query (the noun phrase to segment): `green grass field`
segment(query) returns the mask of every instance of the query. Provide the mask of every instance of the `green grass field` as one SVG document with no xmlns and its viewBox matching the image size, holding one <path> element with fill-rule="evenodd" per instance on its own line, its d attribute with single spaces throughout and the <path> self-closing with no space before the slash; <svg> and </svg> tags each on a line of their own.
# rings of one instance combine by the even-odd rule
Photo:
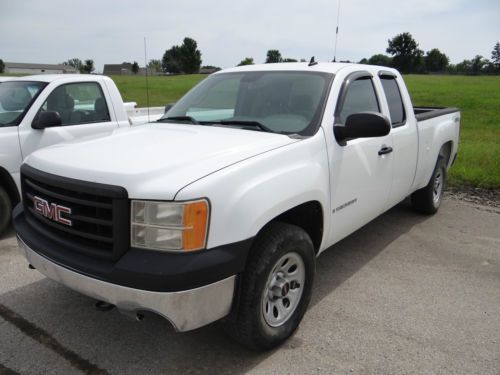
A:
<svg viewBox="0 0 500 375">
<path fill-rule="evenodd" d="M 464 184 L 487 188 L 500 188 L 500 76 L 447 76 L 425 75 L 409 75 L 405 77 L 414 105 L 419 106 L 452 106 L 459 107 L 462 112 L 462 117 L 459 154 L 456 162 L 450 172 L 449 180 L 451 185 L 459 185 Z M 150 106 L 161 106 L 176 101 L 192 87 L 206 77 L 205 75 L 181 75 L 169 77 L 149 77 L 149 99 Z M 113 79 L 116 83 L 125 101 L 135 101 L 140 106 L 146 106 L 146 86 L 144 77 L 134 76 L 114 76 Z"/>
<path fill-rule="evenodd" d="M 464 184 L 488 188 L 500 188 L 500 76 L 458 76 L 410 75 L 405 77 L 414 105 L 419 106 L 431 105 L 438 106 L 454 106 L 460 108 L 462 114 L 461 125 L 459 154 L 456 162 L 450 171 L 449 179 L 451 184 L 456 185 Z"/>
</svg>

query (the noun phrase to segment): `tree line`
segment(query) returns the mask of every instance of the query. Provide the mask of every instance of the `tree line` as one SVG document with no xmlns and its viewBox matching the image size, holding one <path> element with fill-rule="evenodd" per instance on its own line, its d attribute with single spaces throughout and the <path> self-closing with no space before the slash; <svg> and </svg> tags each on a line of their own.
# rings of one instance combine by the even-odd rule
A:
<svg viewBox="0 0 500 375">
<path fill-rule="evenodd" d="M 390 55 L 380 54 L 376 54 L 367 59 L 366 57 L 359 62 L 365 64 L 378 65 L 397 68 L 402 74 L 415 73 L 438 73 L 461 74 L 496 74 L 500 73 L 500 41 L 495 44 L 491 53 L 491 61 L 478 54 L 470 60 L 466 59 L 457 64 L 451 64 L 447 55 L 436 48 L 431 49 L 424 54 L 423 50 L 419 49 L 419 45 L 410 33 L 406 32 L 396 36 L 388 41 L 388 46 L 385 52 Z"/>
<path fill-rule="evenodd" d="M 385 52 L 389 55 L 383 54 L 376 54 L 368 58 L 364 58 L 358 63 L 384 66 L 396 68 L 403 74 L 414 73 L 438 73 L 461 74 L 500 74 L 500 41 L 495 44 L 491 53 L 491 61 L 477 54 L 472 60 L 464 60 L 457 64 L 451 64 L 448 56 L 437 48 L 433 48 L 425 53 L 420 49 L 419 45 L 409 32 L 404 32 L 388 40 L 388 46 Z M 197 43 L 193 38 L 185 37 L 181 45 L 175 45 L 165 51 L 161 59 L 151 59 L 147 65 L 147 69 L 150 74 L 166 73 L 171 74 L 190 74 L 199 73 L 201 69 L 220 70 L 220 68 L 208 65 L 202 66 L 202 54 L 198 47 Z M 71 66 L 81 73 L 91 74 L 95 69 L 93 59 L 87 59 L 83 61 L 78 58 L 72 58 L 61 64 Z M 297 59 L 282 56 L 281 52 L 277 49 L 271 49 L 267 51 L 265 63 L 276 63 L 297 62 Z M 254 57 L 245 57 L 237 66 L 251 65 L 255 64 Z M 131 71 L 136 74 L 140 71 L 139 65 L 135 60 L 130 66 Z M 0 73 L 4 72 L 4 63 L 0 58 Z M 305 58 L 299 61 L 306 62 Z"/>
</svg>

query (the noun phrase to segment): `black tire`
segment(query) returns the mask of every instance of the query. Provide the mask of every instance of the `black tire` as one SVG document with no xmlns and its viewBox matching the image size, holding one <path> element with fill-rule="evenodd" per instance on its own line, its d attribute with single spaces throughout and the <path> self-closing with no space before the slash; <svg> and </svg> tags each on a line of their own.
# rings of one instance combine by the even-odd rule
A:
<svg viewBox="0 0 500 375">
<path fill-rule="evenodd" d="M 259 233 L 252 247 L 245 271 L 241 277 L 239 288 L 231 314 L 223 321 L 226 332 L 235 339 L 247 347 L 254 350 L 268 350 L 281 344 L 293 334 L 305 314 L 310 300 L 315 272 L 315 254 L 313 244 L 308 234 L 302 229 L 296 226 L 279 222 L 272 222 Z M 283 314 L 278 316 L 288 317 L 278 326 L 271 326 L 266 319 L 272 319 L 276 308 L 270 313 L 268 307 L 269 303 L 274 304 L 281 303 L 280 309 L 284 307 Z M 274 287 L 272 292 L 269 288 L 271 280 L 279 280 L 283 282 L 282 287 Z M 283 279 L 273 279 L 274 271 L 286 269 Z M 302 285 L 297 281 L 292 279 L 300 276 L 304 281 Z M 272 296 L 272 302 L 270 293 L 276 293 L 279 289 L 280 297 Z M 294 261 L 301 265 L 293 270 Z M 303 267 L 304 271 L 299 270 Z"/>
<path fill-rule="evenodd" d="M 1 187 L 0 188 L 0 237 L 5 230 L 6 230 L 10 223 L 11 218 L 12 206 L 9 196 L 5 190 Z"/>
<path fill-rule="evenodd" d="M 411 201 L 413 209 L 418 212 L 429 215 L 435 214 L 438 210 L 441 204 L 444 191 L 446 185 L 447 173 L 446 163 L 444 158 L 441 155 L 438 159 L 435 167 L 429 182 L 425 187 L 414 192 L 411 196 Z M 439 187 L 435 184 L 440 184 Z M 438 193 L 435 192 L 437 188 Z"/>
</svg>

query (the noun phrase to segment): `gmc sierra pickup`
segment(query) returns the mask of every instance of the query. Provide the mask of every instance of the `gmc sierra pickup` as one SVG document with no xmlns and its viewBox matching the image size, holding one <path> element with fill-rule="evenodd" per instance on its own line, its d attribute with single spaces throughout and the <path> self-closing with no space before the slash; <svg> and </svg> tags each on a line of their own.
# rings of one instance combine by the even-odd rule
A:
<svg viewBox="0 0 500 375">
<path fill-rule="evenodd" d="M 258 65 L 230 69 L 211 75 L 190 91 L 155 124 L 115 131 L 113 135 L 45 148 L 30 155 L 21 169 L 23 203 L 14 209 L 14 223 L 21 249 L 30 264 L 48 277 L 100 301 L 100 305 L 135 313 L 148 310 L 166 317 L 178 331 L 191 330 L 221 319 L 229 334 L 254 349 L 268 349 L 280 344 L 293 333 L 306 312 L 313 287 L 317 255 L 410 195 L 414 210 L 433 215 L 440 207 L 447 171 L 457 155 L 460 115 L 456 108 L 413 108 L 404 81 L 396 70 L 374 66 L 332 63 L 291 63 Z"/>
<path fill-rule="evenodd" d="M 135 103 L 123 103 L 122 98 L 114 82 L 108 77 L 93 75 L 63 75 L 59 74 L 19 77 L 0 77 L 4 82 L 0 86 L 0 236 L 9 223 L 12 208 L 20 199 L 20 190 L 19 169 L 24 158 L 35 150 L 64 141 L 72 140 L 90 135 L 111 133 L 114 129 L 148 122 L 143 110 L 135 109 Z M 159 108 L 150 108 L 150 114 L 154 120 L 162 116 L 163 109 L 158 113 Z"/>
</svg>

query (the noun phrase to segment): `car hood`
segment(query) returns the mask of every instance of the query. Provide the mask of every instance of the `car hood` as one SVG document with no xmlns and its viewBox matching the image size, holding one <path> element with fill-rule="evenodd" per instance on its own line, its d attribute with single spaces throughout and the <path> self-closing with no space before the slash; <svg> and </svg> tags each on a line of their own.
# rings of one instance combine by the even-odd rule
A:
<svg viewBox="0 0 500 375">
<path fill-rule="evenodd" d="M 25 162 L 35 168 L 48 173 L 80 180 L 121 186 L 126 188 L 131 198 L 167 200 L 173 199 L 178 191 L 190 183 L 212 173 L 243 160 L 271 150 L 298 141 L 284 135 L 224 127 L 178 124 L 160 124 L 156 123 L 133 128 L 120 129 L 109 135 L 82 139 L 67 143 L 63 143 L 39 150 L 28 156 Z"/>
</svg>

